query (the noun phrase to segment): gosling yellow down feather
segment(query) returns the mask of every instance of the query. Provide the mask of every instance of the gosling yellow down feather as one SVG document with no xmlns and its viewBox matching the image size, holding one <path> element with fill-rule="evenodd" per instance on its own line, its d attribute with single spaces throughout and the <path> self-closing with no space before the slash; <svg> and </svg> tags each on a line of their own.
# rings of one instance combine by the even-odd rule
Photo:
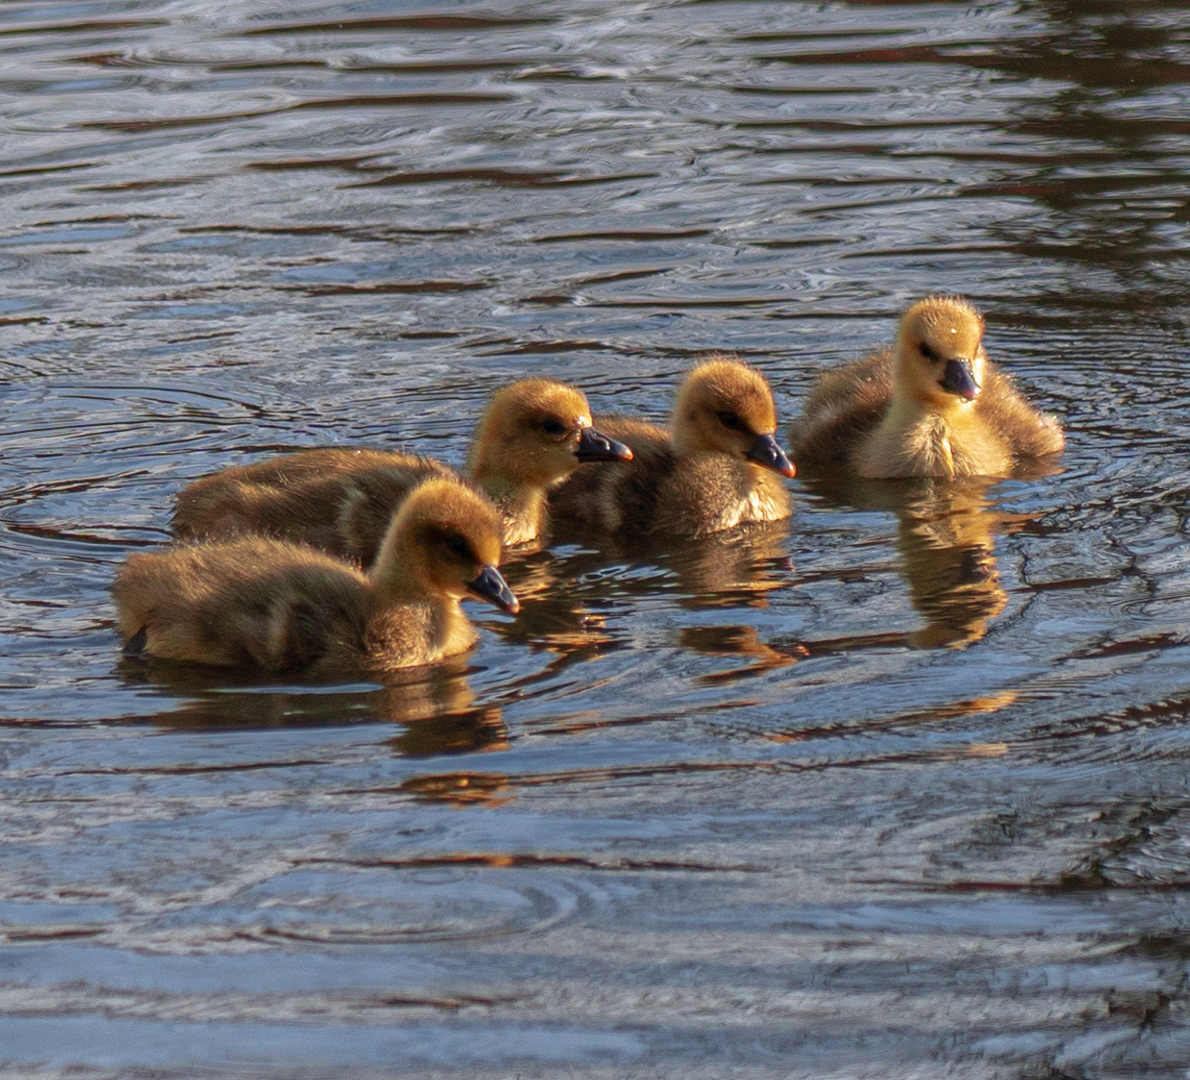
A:
<svg viewBox="0 0 1190 1080">
<path fill-rule="evenodd" d="M 189 484 L 178 496 L 172 524 L 176 535 L 183 539 L 218 538 L 258 534 L 307 544 L 366 566 L 372 563 L 393 513 L 415 485 L 430 477 L 454 474 L 445 466 L 428 458 L 370 449 L 328 448 L 303 451 L 222 471 Z M 583 462 L 630 460 L 631 450 L 594 430 L 586 397 L 574 387 L 540 378 L 515 382 L 494 394 L 476 430 L 468 465 L 468 478 L 488 495 L 502 514 L 504 543 L 511 546 L 536 539 L 547 527 L 547 489 L 573 472 Z"/>
<path fill-rule="evenodd" d="M 479 636 L 459 607 L 463 596 L 477 596 L 515 613 L 519 605 L 498 571 L 502 529 L 500 515 L 481 494 L 449 477 L 427 479 L 410 494 L 388 528 L 373 568 L 368 573 L 324 553 L 267 537 L 249 536 L 226 542 L 206 542 L 132 555 L 117 574 L 112 590 L 126 653 L 179 661 L 322 677 L 352 673 L 378 673 L 433 662 L 468 649 Z"/>
<path fill-rule="evenodd" d="M 780 520 L 791 515 L 789 495 L 779 476 L 792 477 L 795 470 L 775 440 L 776 410 L 769 384 L 758 372 L 729 356 L 714 356 L 690 370 L 678 389 L 669 430 L 641 421 L 620 417 L 597 417 L 600 430 L 633 447 L 633 461 L 608 465 L 598 469 L 582 466 L 550 494 L 554 516 L 607 534 L 705 536 L 749 522 Z"/>
<path fill-rule="evenodd" d="M 1008 476 L 1023 462 L 1061 452 L 1065 439 L 1056 419 L 1033 408 L 986 356 L 982 345 L 984 318 L 974 306 L 960 297 L 931 296 L 911 306 L 902 317 L 895 346 L 822 375 L 790 434 L 793 457 L 804 469 L 846 462 L 861 476 L 872 478 L 915 477 Z"/>
</svg>

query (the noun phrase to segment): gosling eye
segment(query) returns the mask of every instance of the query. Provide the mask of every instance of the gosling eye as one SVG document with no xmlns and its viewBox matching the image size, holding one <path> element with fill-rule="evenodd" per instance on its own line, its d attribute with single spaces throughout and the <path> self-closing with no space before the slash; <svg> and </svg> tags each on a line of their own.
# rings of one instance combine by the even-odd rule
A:
<svg viewBox="0 0 1190 1080">
<path fill-rule="evenodd" d="M 542 424 L 542 429 L 548 434 L 554 436 L 558 436 L 566 434 L 567 430 L 565 425 L 555 418 L 546 419 Z"/>
<path fill-rule="evenodd" d="M 718 419 L 724 426 L 730 430 L 737 431 L 743 430 L 744 426 L 739 416 L 735 412 L 727 411 L 722 411 L 718 413 Z"/>
<path fill-rule="evenodd" d="M 927 344 L 923 342 L 919 344 L 919 350 L 923 357 L 930 362 L 934 362 L 939 359 L 938 354 Z"/>
<path fill-rule="evenodd" d="M 445 538 L 445 543 L 447 548 L 452 554 L 461 558 L 474 558 L 471 548 L 466 538 L 459 534 L 455 534 Z"/>
</svg>

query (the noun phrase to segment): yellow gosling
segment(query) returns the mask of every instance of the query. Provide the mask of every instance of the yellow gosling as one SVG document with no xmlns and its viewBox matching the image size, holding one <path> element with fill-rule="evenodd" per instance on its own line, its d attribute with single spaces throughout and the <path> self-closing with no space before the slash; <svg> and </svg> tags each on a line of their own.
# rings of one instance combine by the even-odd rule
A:
<svg viewBox="0 0 1190 1080">
<path fill-rule="evenodd" d="M 790 436 L 793 457 L 802 467 L 822 467 L 845 461 L 861 476 L 873 478 L 914 477 L 1009 476 L 1020 463 L 1062 451 L 1065 439 L 1056 419 L 1033 408 L 986 356 L 982 345 L 984 318 L 976 308 L 960 297 L 931 296 L 911 306 L 902 317 L 895 345 L 865 359 L 828 372 L 821 376 Z"/>
<path fill-rule="evenodd" d="M 499 514 L 483 496 L 452 478 L 433 478 L 422 483 L 407 498 L 385 534 L 377 560 L 368 573 L 314 549 L 260 536 L 182 546 L 130 556 L 112 585 L 118 628 L 128 654 L 226 667 L 297 673 L 317 678 L 352 673 L 376 674 L 433 662 L 468 649 L 479 636 L 460 608 L 462 598 L 473 595 L 515 613 L 520 606 L 498 571 L 503 526 Z"/>
<path fill-rule="evenodd" d="M 172 524 L 176 535 L 183 539 L 216 538 L 258 534 L 307 544 L 366 566 L 373 561 L 392 515 L 414 486 L 432 476 L 455 475 L 445 466 L 430 459 L 399 453 L 365 449 L 327 448 L 299 452 L 245 466 L 231 468 L 196 481 L 179 493 Z M 475 434 L 468 469 L 469 478 L 491 498 L 503 517 L 505 545 L 531 542 L 548 528 L 547 488 L 568 476 L 580 463 L 630 460 L 631 450 L 594 430 L 586 397 L 574 387 L 544 379 L 521 380 L 495 393 Z"/>
<path fill-rule="evenodd" d="M 693 368 L 679 387 L 669 429 L 622 417 L 598 417 L 599 429 L 633 447 L 634 460 L 597 469 L 582 467 L 550 495 L 555 516 L 604 533 L 705 536 L 749 522 L 781 520 L 792 513 L 788 492 L 778 477 L 792 477 L 795 470 L 775 440 L 777 417 L 771 390 L 761 374 L 730 356 L 715 356 Z"/>
</svg>

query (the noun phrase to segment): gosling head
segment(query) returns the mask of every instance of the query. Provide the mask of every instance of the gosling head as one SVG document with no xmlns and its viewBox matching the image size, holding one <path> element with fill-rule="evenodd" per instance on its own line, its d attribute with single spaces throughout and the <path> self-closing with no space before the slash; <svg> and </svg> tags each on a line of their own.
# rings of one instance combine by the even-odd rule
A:
<svg viewBox="0 0 1190 1080">
<path fill-rule="evenodd" d="M 519 609 L 518 601 L 498 571 L 502 547 L 503 522 L 499 513 L 483 495 L 455 480 L 443 477 L 426 480 L 411 492 L 394 519 L 373 572 L 380 585 L 398 575 L 406 582 L 412 582 L 418 592 L 428 596 L 445 595 L 457 600 L 469 596 L 484 600 L 515 614 Z"/>
<path fill-rule="evenodd" d="M 625 445 L 603 435 L 594 428 L 588 403 L 583 393 L 565 384 L 543 379 L 527 379 L 506 386 L 493 396 L 480 422 L 471 451 L 470 470 L 473 480 L 545 488 L 565 478 L 583 461 L 628 461 L 633 452 Z"/>
<path fill-rule="evenodd" d="M 897 392 L 920 403 L 938 408 L 952 408 L 970 404 L 980 394 L 986 358 L 981 344 L 984 330 L 984 319 L 980 312 L 963 298 L 948 296 L 931 296 L 911 306 L 902 317 L 897 340 Z"/>
<path fill-rule="evenodd" d="M 777 420 L 775 404 L 768 383 L 757 371 L 730 357 L 714 357 L 696 366 L 685 378 L 678 391 L 672 421 L 674 443 L 679 452 L 718 452 L 746 460 L 790 478 L 796 470 L 775 439 Z"/>
</svg>

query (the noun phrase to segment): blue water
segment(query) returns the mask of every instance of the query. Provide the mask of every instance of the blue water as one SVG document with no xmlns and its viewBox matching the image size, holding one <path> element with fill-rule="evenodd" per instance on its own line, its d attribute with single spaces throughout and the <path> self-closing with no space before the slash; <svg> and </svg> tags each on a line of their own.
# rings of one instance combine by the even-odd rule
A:
<svg viewBox="0 0 1190 1080">
<path fill-rule="evenodd" d="M 1176 3 L 1041 2 L 996 5 L 762 2 L 221 3 L 216 0 L 13 2 L 0 6 L 0 556 L 0 1072 L 16 1077 L 516 1077 L 1186 1079 L 1190 937 L 1190 611 L 1186 271 L 1190 14 Z M 772 380 L 785 427 L 820 370 L 888 342 L 904 305 L 934 290 L 965 293 L 987 313 L 989 353 L 1067 427 L 1068 449 L 1056 472 L 999 484 L 825 486 L 797 478 L 792 522 L 653 551 L 563 543 L 506 567 L 524 608 L 516 619 L 475 608 L 484 639 L 462 660 L 390 687 L 297 685 L 121 665 L 107 587 L 126 554 L 165 541 L 173 494 L 192 477 L 294 446 L 370 442 L 463 461 L 477 413 L 494 388 L 528 373 L 577 382 L 596 408 L 664 418 L 679 375 L 706 349 L 734 349 Z"/>
</svg>

